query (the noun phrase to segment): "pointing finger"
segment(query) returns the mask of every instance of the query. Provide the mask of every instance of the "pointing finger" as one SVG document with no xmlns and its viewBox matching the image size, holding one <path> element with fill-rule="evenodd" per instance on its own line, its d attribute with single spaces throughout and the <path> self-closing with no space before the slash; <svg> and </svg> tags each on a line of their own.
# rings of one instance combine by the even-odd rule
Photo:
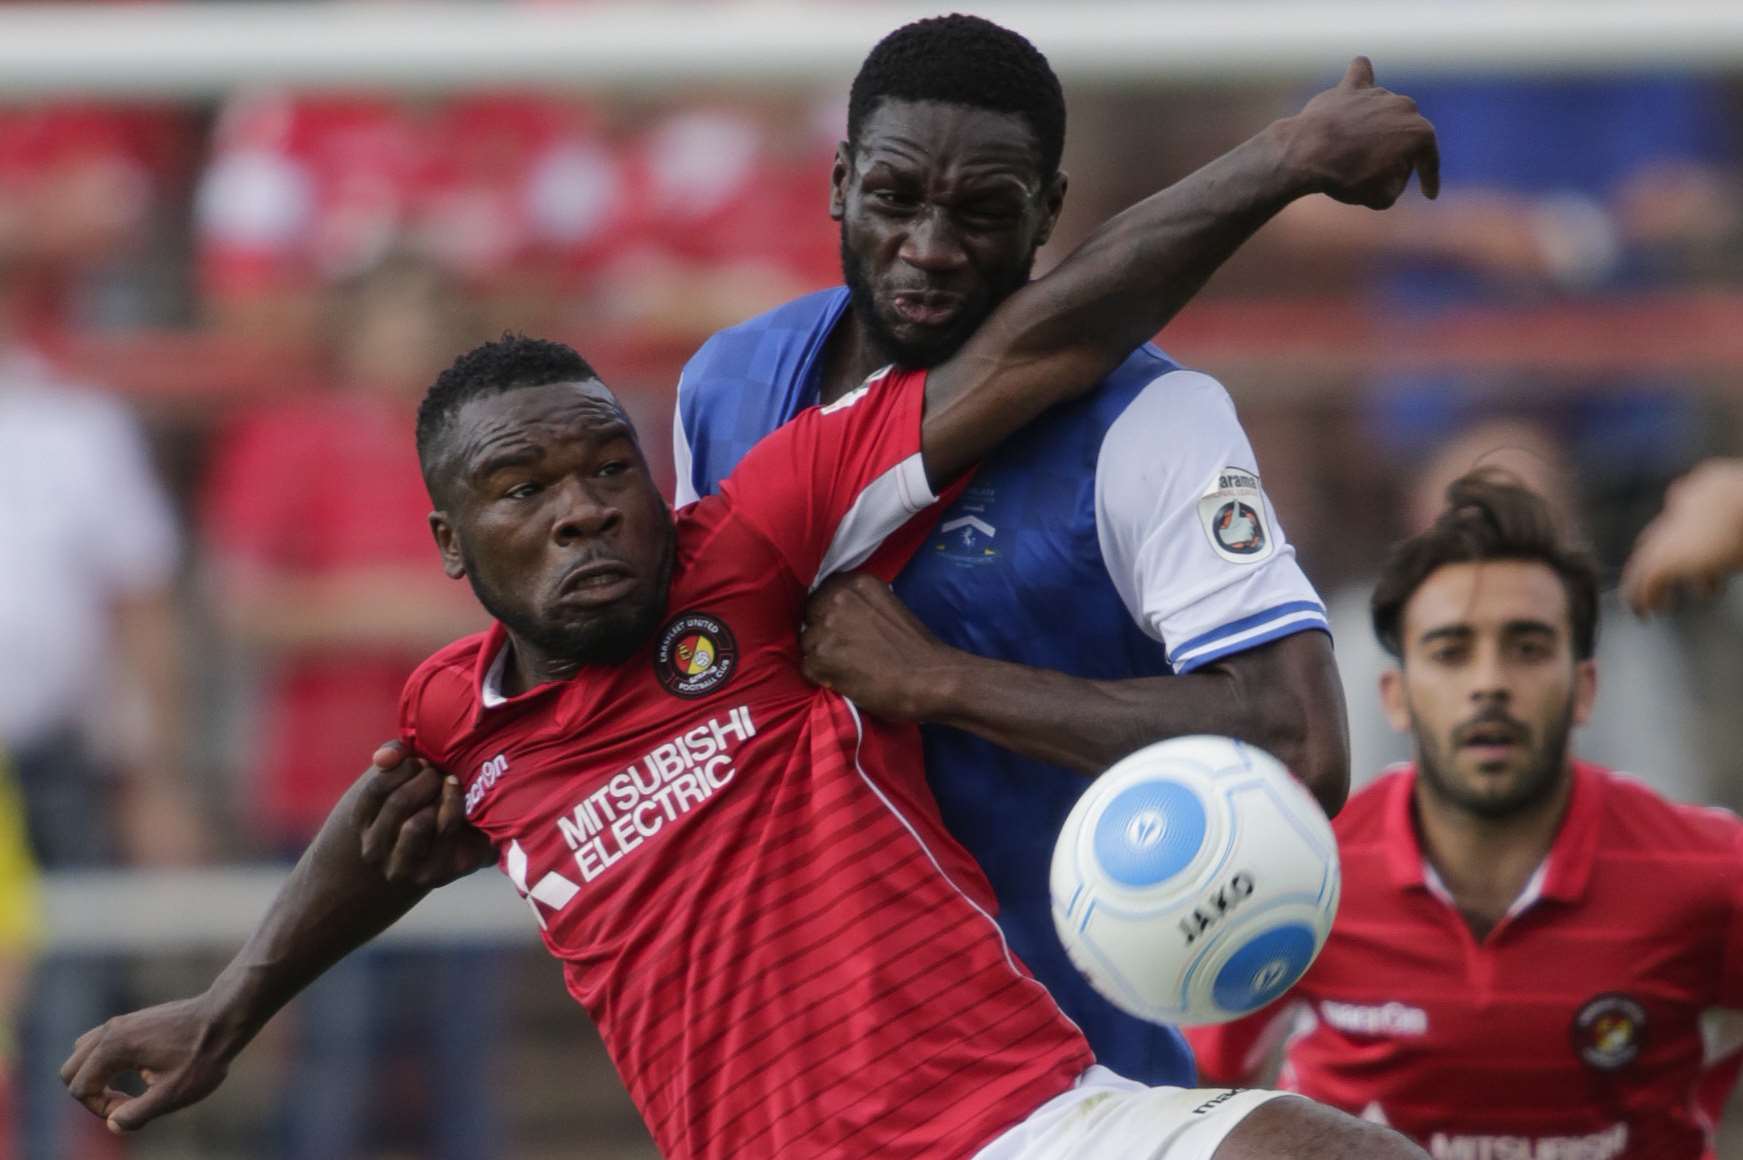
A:
<svg viewBox="0 0 1743 1160">
<path fill-rule="evenodd" d="M 1432 124 L 1428 124 L 1427 137 L 1416 163 L 1421 190 L 1426 198 L 1436 199 L 1440 190 L 1440 157 L 1438 149 L 1438 139 Z"/>
</svg>

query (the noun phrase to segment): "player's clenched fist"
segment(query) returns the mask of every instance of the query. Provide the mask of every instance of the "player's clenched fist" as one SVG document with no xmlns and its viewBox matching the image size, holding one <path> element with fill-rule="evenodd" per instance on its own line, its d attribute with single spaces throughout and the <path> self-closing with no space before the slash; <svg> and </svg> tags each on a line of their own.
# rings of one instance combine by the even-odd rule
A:
<svg viewBox="0 0 1743 1160">
<path fill-rule="evenodd" d="M 1433 199 L 1439 192 L 1439 156 L 1434 126 L 1420 114 L 1413 99 L 1375 85 L 1372 63 L 1362 55 L 1354 59 L 1338 86 L 1316 95 L 1297 115 L 1284 121 L 1291 164 L 1306 176 L 1311 191 L 1324 193 L 1339 201 L 1380 209 L 1390 207 L 1405 190 L 1412 172 L 1417 173 L 1423 194 Z"/>
<path fill-rule="evenodd" d="M 1640 535 L 1622 574 L 1622 591 L 1630 606 L 1641 615 L 1667 607 L 1679 591 L 1710 596 L 1728 576 L 1743 569 L 1743 459 L 1718 459 L 1706 461 L 1669 488 L 1664 509 Z"/>
<path fill-rule="evenodd" d="M 950 650 L 936 639 L 882 581 L 862 572 L 830 578 L 809 599 L 801 642 L 804 673 L 809 680 L 842 694 L 868 713 L 886 720 L 915 721 L 929 719 L 936 677 L 947 667 Z"/>
<path fill-rule="evenodd" d="M 457 781 L 409 753 L 401 742 L 393 741 L 378 747 L 353 804 L 353 827 L 360 836 L 362 860 L 379 870 L 389 882 L 431 890 L 444 885 L 493 862 L 496 854 L 488 839 L 465 823 L 463 794 Z"/>
<path fill-rule="evenodd" d="M 223 1081 L 234 1053 L 220 1041 L 224 1038 L 201 998 L 173 1002 L 114 1018 L 81 1036 L 59 1073 L 72 1095 L 117 1133 L 132 1131 L 165 1114 L 203 1099 Z M 146 1091 L 135 1097 L 112 1086 L 114 1079 L 128 1073 L 138 1073 L 146 1083 Z"/>
</svg>

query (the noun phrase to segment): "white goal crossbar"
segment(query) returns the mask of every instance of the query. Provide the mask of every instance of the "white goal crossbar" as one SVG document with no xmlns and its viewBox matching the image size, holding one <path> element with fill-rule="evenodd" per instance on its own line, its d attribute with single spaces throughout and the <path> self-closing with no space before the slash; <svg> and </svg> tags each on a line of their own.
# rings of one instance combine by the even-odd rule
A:
<svg viewBox="0 0 1743 1160">
<path fill-rule="evenodd" d="M 0 96 L 69 94 L 199 98 L 250 85 L 435 90 L 474 87 L 529 86 L 659 93 L 690 88 L 840 86 L 879 37 L 906 20 L 960 7 L 998 19 L 1034 39 L 1071 85 L 1208 83 L 1335 76 L 1352 53 L 1368 53 L 1386 73 L 1443 71 L 1556 73 L 1665 68 L 1704 70 L 1743 68 L 1743 4 L 1732 0 L 1459 0 L 1414 3 L 1187 0 L 956 4 L 850 3 L 409 3 L 360 2 L 0 5 Z"/>
</svg>

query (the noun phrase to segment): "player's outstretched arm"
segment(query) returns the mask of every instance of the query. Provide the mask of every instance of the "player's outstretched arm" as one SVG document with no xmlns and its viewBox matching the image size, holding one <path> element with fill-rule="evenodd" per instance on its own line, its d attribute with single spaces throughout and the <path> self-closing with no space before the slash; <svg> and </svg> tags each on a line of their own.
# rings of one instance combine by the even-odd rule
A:
<svg viewBox="0 0 1743 1160">
<path fill-rule="evenodd" d="M 1290 201 L 1315 192 L 1378 209 L 1390 206 L 1403 192 L 1413 171 L 1429 197 L 1438 193 L 1438 156 L 1434 131 L 1410 99 L 1376 86 L 1368 59 L 1357 57 L 1338 86 L 1314 97 L 1298 115 L 1274 123 L 1243 145 L 1105 223 L 1053 272 L 1010 295 L 954 356 L 929 373 L 922 445 L 927 475 L 935 486 L 957 477 L 1005 438 L 1051 406 L 1086 392 L 1138 346 L 1158 332 L 1237 248 Z"/>
<path fill-rule="evenodd" d="M 1710 597 L 1730 575 L 1743 570 L 1743 459 L 1711 459 L 1670 485 L 1664 509 L 1640 535 L 1625 567 L 1621 583 L 1623 596 L 1640 616 L 1667 608 L 1679 592 Z"/>
<path fill-rule="evenodd" d="M 154 1119 L 204 1098 L 221 1083 L 231 1062 L 285 1003 L 332 965 L 392 924 L 428 892 L 422 887 L 391 883 L 362 859 L 354 807 L 365 783 L 360 780 L 338 803 L 242 949 L 202 995 L 113 1018 L 81 1037 L 59 1073 L 73 1095 L 117 1133 L 134 1130 Z M 112 1087 L 117 1075 L 137 1071 L 147 1083 L 144 1093 L 134 1097 Z"/>
</svg>

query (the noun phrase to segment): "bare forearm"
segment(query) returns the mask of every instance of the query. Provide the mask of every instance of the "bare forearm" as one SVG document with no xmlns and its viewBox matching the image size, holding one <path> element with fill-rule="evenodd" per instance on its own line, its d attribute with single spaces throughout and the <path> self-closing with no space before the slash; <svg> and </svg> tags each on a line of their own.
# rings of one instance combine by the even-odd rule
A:
<svg viewBox="0 0 1743 1160">
<path fill-rule="evenodd" d="M 1007 298 L 957 356 L 932 371 L 927 386 L 926 468 L 934 480 L 950 479 L 1002 439 L 1054 405 L 1086 392 L 1138 346 L 1157 334 L 1243 241 L 1309 186 L 1287 162 L 1286 131 L 1274 126 L 1180 182 L 1148 198 L 1106 222 L 1053 272 Z"/>
<path fill-rule="evenodd" d="M 1155 334 L 1195 295 L 1213 273 L 1261 226 L 1309 188 L 1306 178 L 1288 159 L 1286 122 L 1279 122 L 1178 182 L 1109 219 L 1052 273 L 1033 284 L 1030 302 L 1013 299 L 1011 356 L 1020 361 L 1074 351 L 1112 367 Z"/>
<path fill-rule="evenodd" d="M 955 652 L 923 681 L 925 700 L 915 706 L 917 718 L 962 729 L 1031 758 L 1094 775 L 1140 747 L 1170 737 L 1206 733 L 1237 737 L 1278 756 L 1308 787 L 1330 815 L 1340 810 L 1348 790 L 1348 749 L 1341 695 L 1334 673 L 1322 674 L 1312 654 L 1321 646 L 1303 641 L 1289 647 L 1301 656 L 1284 659 L 1300 672 L 1296 680 L 1254 680 L 1217 665 L 1185 676 L 1113 680 L 1090 680 Z"/>
<path fill-rule="evenodd" d="M 351 818 L 359 786 L 353 786 L 336 806 L 241 950 L 214 982 L 208 992 L 227 1055 L 236 1054 L 284 1004 L 336 962 L 390 926 L 428 892 L 418 887 L 392 884 L 360 858 L 360 839 Z"/>
</svg>

